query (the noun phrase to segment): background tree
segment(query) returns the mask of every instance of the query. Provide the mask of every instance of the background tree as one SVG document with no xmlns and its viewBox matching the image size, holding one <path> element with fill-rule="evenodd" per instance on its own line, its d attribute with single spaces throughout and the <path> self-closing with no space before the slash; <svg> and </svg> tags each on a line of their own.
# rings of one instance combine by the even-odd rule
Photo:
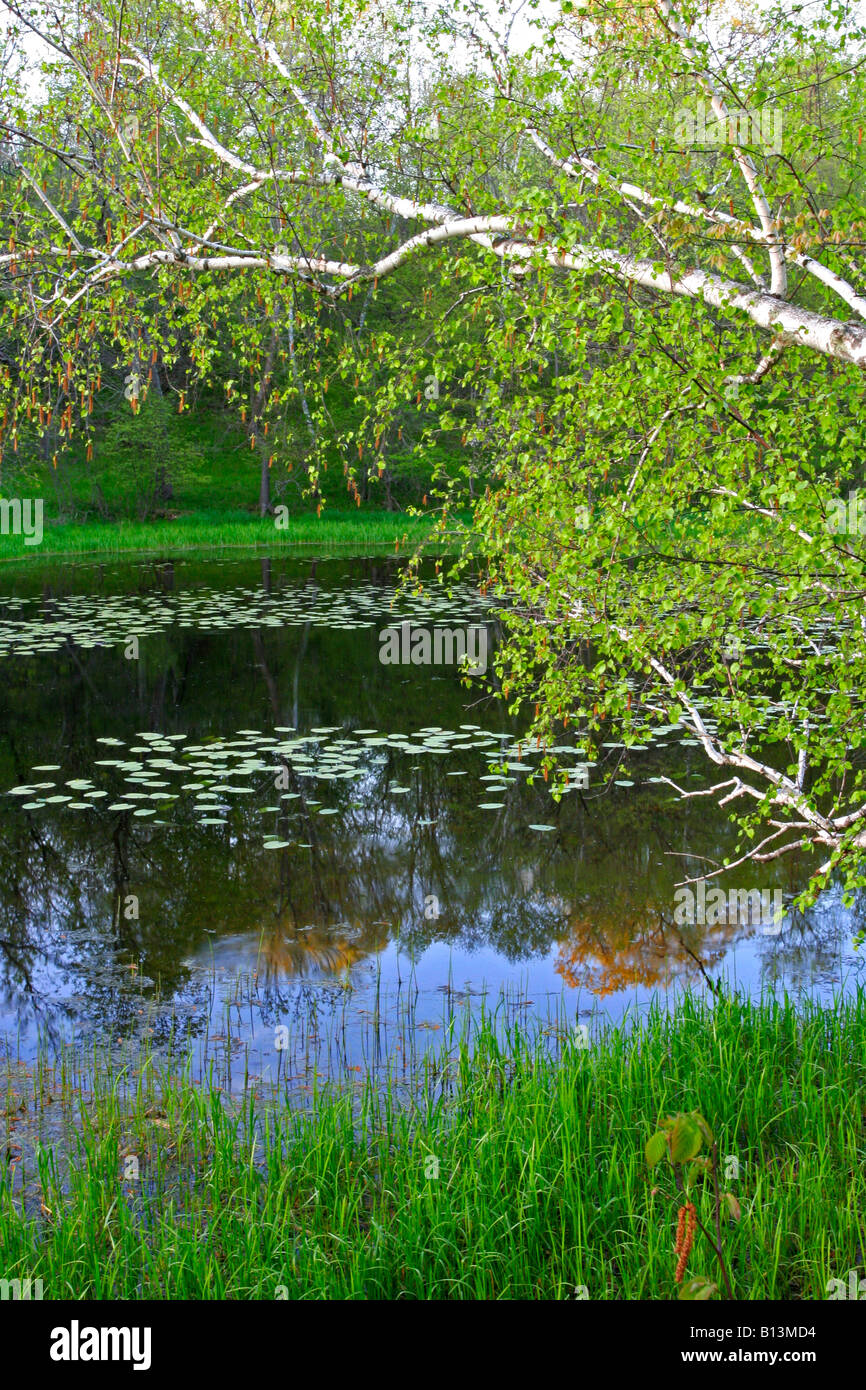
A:
<svg viewBox="0 0 866 1390">
<path fill-rule="evenodd" d="M 641 742 L 653 723 L 685 723 L 721 773 L 714 794 L 742 817 L 742 856 L 758 860 L 821 846 L 815 889 L 840 864 L 849 887 L 863 880 L 862 694 L 864 686 L 862 535 L 837 505 L 859 482 L 866 317 L 862 267 L 862 43 L 855 7 L 842 2 L 758 9 L 606 0 L 492 12 L 470 0 L 435 11 L 411 3 L 316 3 L 299 14 L 288 4 L 24 5 L 5 7 L 50 53 L 42 97 L 15 71 L 4 101 L 3 130 L 19 177 L 4 186 L 3 331 L 20 337 L 3 382 L 3 449 L 14 453 L 26 429 L 57 423 L 64 442 L 87 427 L 99 378 L 99 342 L 137 362 L 146 337 L 171 370 L 183 346 L 192 374 L 211 385 L 221 367 L 226 392 L 278 457 L 282 413 L 295 405 L 309 432 L 308 481 L 317 490 L 327 463 L 340 459 L 349 491 L 368 488 L 405 444 L 407 412 L 427 420 L 415 449 L 437 467 L 442 527 L 470 503 L 473 563 L 480 553 L 487 586 L 508 601 L 499 667 L 506 696 L 536 709 L 536 736 L 554 746 L 559 725 L 577 726 L 590 752 L 612 727 Z M 282 380 L 272 378 L 267 323 L 283 323 L 290 302 L 296 346 Z M 337 421 L 328 404 L 335 377 L 352 397 L 353 417 Z M 375 308 L 390 281 L 391 315 Z"/>
</svg>

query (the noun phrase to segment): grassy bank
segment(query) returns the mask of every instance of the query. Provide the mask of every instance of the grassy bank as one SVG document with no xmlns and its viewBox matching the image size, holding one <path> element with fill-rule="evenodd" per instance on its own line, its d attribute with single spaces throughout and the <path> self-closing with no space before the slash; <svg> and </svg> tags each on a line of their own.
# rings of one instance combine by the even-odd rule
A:
<svg viewBox="0 0 866 1390">
<path fill-rule="evenodd" d="M 396 543 L 408 536 L 408 543 L 419 540 L 428 530 L 428 522 L 398 512 L 370 511 L 324 513 L 321 518 L 305 512 L 288 518 L 286 527 L 277 528 L 273 518 L 262 519 L 231 512 L 199 513 L 171 520 L 64 523 L 47 523 L 40 545 L 25 545 L 22 535 L 0 535 L 0 561 L 17 561 L 32 564 L 47 556 L 123 555 L 129 553 L 153 553 L 169 556 L 183 551 L 251 549 L 273 552 L 282 548 L 336 551 L 341 549 L 394 551 Z"/>
<path fill-rule="evenodd" d="M 674 1244 L 678 1201 L 660 1167 L 647 1172 L 643 1148 L 661 1113 L 699 1108 L 714 1130 L 724 1162 L 735 1156 L 740 1174 L 726 1183 L 741 1203 L 741 1220 L 723 1224 L 722 1235 L 735 1296 L 744 1299 L 825 1299 L 828 1280 L 863 1270 L 866 1241 L 864 1083 L 866 1076 L 866 1000 L 863 996 L 830 1012 L 727 1000 L 712 1007 L 688 998 L 673 1019 L 655 1010 L 632 1031 L 612 1031 L 585 1051 L 569 1042 L 555 1059 L 544 1039 L 513 1035 L 504 1048 L 483 1028 L 471 1053 L 456 1044 L 437 1060 L 446 1084 L 429 1089 L 427 1103 L 409 1108 L 387 1090 L 319 1096 L 310 1113 L 258 1108 L 251 1097 L 234 1109 L 215 1089 L 161 1076 L 146 1064 L 126 1100 L 107 1076 L 96 1095 L 81 1097 L 46 1071 L 26 1092 L 6 1078 L 6 1118 L 60 1103 L 74 1120 L 78 1148 L 66 1183 L 56 1151 L 47 1148 L 26 1180 L 27 1216 L 8 1184 L 0 1188 L 0 1276 L 43 1279 L 45 1298 L 575 1298 L 582 1285 L 590 1299 L 670 1299 L 676 1297 Z M 688 1274 L 715 1277 L 715 1256 L 700 1239 L 688 1261 Z M 130 1155 L 140 1161 L 140 1181 L 122 1180 Z M 694 1197 L 706 1216 L 710 1193 Z"/>
</svg>

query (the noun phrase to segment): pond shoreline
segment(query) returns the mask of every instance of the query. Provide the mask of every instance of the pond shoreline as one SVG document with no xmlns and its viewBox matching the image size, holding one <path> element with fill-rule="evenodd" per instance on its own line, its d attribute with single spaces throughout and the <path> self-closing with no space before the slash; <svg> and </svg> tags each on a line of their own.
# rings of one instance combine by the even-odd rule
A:
<svg viewBox="0 0 866 1390">
<path fill-rule="evenodd" d="M 153 555 L 166 556 L 197 551 L 275 551 L 280 553 L 312 548 L 336 551 L 353 548 L 364 554 L 371 547 L 384 547 L 384 553 L 393 553 L 395 548 L 415 544 L 429 534 L 433 523 L 424 517 L 378 511 L 353 514 L 330 511 L 319 517 L 313 513 L 297 513 L 286 518 L 286 524 L 278 527 L 275 518 L 241 517 L 236 513 L 194 513 L 174 519 L 164 519 L 147 522 L 48 522 L 40 545 L 26 544 L 24 536 L 0 534 L 0 564 L 37 564 L 44 559 L 70 558 L 83 559 L 93 556 Z"/>
<path fill-rule="evenodd" d="M 201 1085 L 143 1062 L 124 1089 L 103 1074 L 91 1094 L 42 1067 L 4 1075 L 6 1143 L 14 1146 L 15 1125 L 38 1124 L 47 1107 L 66 1111 L 75 1159 L 66 1165 L 54 1141 L 42 1148 L 13 1198 L 8 1162 L 0 1182 L 0 1241 L 6 1278 L 42 1279 L 47 1297 L 146 1299 L 506 1299 L 672 1300 L 679 1296 L 674 1241 L 679 1198 L 668 1161 L 648 1169 L 644 1147 L 665 1114 L 699 1110 L 713 1132 L 721 1180 L 731 1195 L 720 1229 L 726 1267 L 737 1299 L 826 1299 L 833 1282 L 862 1267 L 866 1235 L 863 1168 L 866 994 L 826 1008 L 784 1000 L 685 997 L 674 1015 L 654 1006 L 631 1030 L 613 1026 L 588 1045 L 579 1030 L 557 1044 L 516 1026 L 504 1040 L 481 1021 L 471 1041 L 453 1038 L 419 1064 L 415 1099 L 360 1078 L 356 1086 L 317 1091 L 304 1111 L 262 1100 L 260 1087 L 234 1100 L 211 1081 Z M 688 1261 L 687 1278 L 719 1278 L 716 1252 L 699 1240 Z M 712 1183 L 699 1171 L 689 1194 L 706 1223 L 712 1211 Z"/>
</svg>

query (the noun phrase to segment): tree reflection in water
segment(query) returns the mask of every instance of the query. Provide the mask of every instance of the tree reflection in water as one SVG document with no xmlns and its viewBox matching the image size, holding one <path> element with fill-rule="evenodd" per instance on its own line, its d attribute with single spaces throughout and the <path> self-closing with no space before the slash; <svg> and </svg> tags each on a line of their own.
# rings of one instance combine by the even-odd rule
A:
<svg viewBox="0 0 866 1390">
<path fill-rule="evenodd" d="M 799 987 L 834 984 L 862 904 L 852 914 L 829 895 L 807 918 L 789 917 L 779 938 L 766 938 L 747 924 L 681 927 L 673 921 L 674 887 L 684 864 L 718 866 L 734 849 L 730 830 L 713 803 L 679 803 L 649 777 L 666 773 L 697 782 L 705 773 L 698 749 L 672 746 L 641 753 L 631 787 L 607 787 L 624 755 L 610 751 L 588 790 L 553 803 L 544 784 L 515 779 L 494 793 L 503 810 L 482 811 L 487 761 L 478 749 L 422 758 L 385 745 L 365 753 L 360 777 L 327 783 L 329 816 L 319 815 L 322 788 L 283 758 L 283 785 L 292 794 L 277 813 L 263 811 L 275 798 L 273 777 L 263 774 L 257 794 L 232 798 L 224 826 L 203 826 L 190 798 L 180 797 L 149 821 L 97 805 L 84 815 L 50 805 L 33 812 L 4 796 L 0 845 L 0 1008 L 7 1030 L 37 1026 L 47 1035 L 72 1018 L 116 1035 L 145 1014 L 156 1035 L 168 1036 L 182 1007 L 185 1027 L 194 1033 L 213 1004 L 206 970 L 216 969 L 223 994 L 240 970 L 254 974 L 261 1019 L 290 981 L 364 983 L 372 965 L 396 981 L 396 952 L 417 963 L 444 947 L 475 986 L 509 985 L 529 969 L 552 990 L 585 991 L 606 1001 L 679 982 L 706 982 L 746 942 L 758 963 L 757 981 Z M 246 729 L 337 727 L 411 733 L 434 724 L 455 731 L 471 722 L 515 733 L 499 705 L 462 686 L 453 669 L 381 666 L 377 626 L 351 627 L 309 620 L 285 627 L 271 620 L 220 626 L 173 623 L 142 638 L 138 661 L 124 659 L 122 649 L 66 643 L 52 652 L 6 655 L 0 697 L 0 784 L 26 784 L 35 764 L 60 764 L 57 780 L 92 777 L 105 735 L 132 747 L 144 731 L 185 734 L 196 745 Z M 72 568 L 45 582 L 41 598 L 48 607 L 77 587 L 89 596 L 117 595 L 184 597 L 203 585 L 278 598 L 297 590 L 334 597 L 359 584 L 391 593 L 397 572 L 391 561 L 279 561 L 197 567 L 186 564 Z M 792 858 L 766 878 L 790 900 L 810 869 Z M 158 1016 L 146 1006 L 157 985 L 166 1011 Z M 284 849 L 264 850 L 267 835 L 290 842 Z M 537 822 L 555 826 L 549 835 L 529 829 Z"/>
</svg>

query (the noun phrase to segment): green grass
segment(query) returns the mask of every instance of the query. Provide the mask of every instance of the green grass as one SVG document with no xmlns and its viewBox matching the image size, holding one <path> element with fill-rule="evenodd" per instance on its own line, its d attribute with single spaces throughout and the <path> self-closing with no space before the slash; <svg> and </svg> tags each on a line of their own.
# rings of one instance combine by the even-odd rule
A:
<svg viewBox="0 0 866 1390">
<path fill-rule="evenodd" d="M 77 1151 L 67 1179 L 56 1148 L 42 1150 L 26 1178 L 28 1215 L 7 1184 L 0 1188 L 0 1276 L 43 1279 L 45 1297 L 177 1299 L 272 1298 L 567 1299 L 582 1285 L 591 1299 L 674 1299 L 676 1200 L 652 1190 L 668 1181 L 644 1165 L 644 1144 L 663 1112 L 699 1108 L 715 1131 L 722 1157 L 736 1156 L 741 1176 L 728 1184 L 742 1202 L 742 1220 L 723 1229 L 735 1295 L 742 1299 L 825 1299 L 828 1280 L 863 1270 L 866 1239 L 864 1085 L 866 1078 L 866 1000 L 862 995 L 831 1010 L 728 1000 L 711 1006 L 687 997 L 673 1018 L 654 1008 L 633 1030 L 613 1030 L 584 1050 L 569 1042 L 556 1060 L 543 1040 L 514 1032 L 504 1045 L 485 1025 L 470 1051 L 455 1039 L 437 1061 L 446 1084 L 428 1087 L 424 1104 L 402 1104 L 390 1087 L 317 1096 L 310 1112 L 278 1107 L 263 1112 L 250 1095 L 233 1107 L 217 1089 L 160 1075 L 147 1063 L 126 1099 L 107 1073 L 89 1098 L 46 1071 L 34 1081 L 23 1108 L 45 1112 L 46 1096 L 75 1116 Z M 714 1275 L 712 1251 L 698 1245 L 689 1260 L 688 1275 Z M 140 1155 L 141 1182 L 122 1181 L 124 1154 Z M 22 1097 L 6 1094 L 7 1124 L 22 1113 Z"/>
<path fill-rule="evenodd" d="M 82 556 L 93 554 L 159 553 L 165 556 L 191 550 L 255 549 L 272 552 L 279 549 L 358 550 L 373 548 L 394 552 L 396 542 L 407 536 L 410 542 L 418 542 L 426 532 L 430 523 L 400 513 L 364 510 L 355 512 L 324 512 L 321 518 L 307 512 L 289 517 L 287 526 L 278 530 L 273 519 L 240 516 L 235 512 L 198 513 L 173 520 L 46 523 L 41 545 L 25 545 L 22 535 L 0 535 L 0 561 L 22 561 L 31 565 L 48 556 Z"/>
</svg>

